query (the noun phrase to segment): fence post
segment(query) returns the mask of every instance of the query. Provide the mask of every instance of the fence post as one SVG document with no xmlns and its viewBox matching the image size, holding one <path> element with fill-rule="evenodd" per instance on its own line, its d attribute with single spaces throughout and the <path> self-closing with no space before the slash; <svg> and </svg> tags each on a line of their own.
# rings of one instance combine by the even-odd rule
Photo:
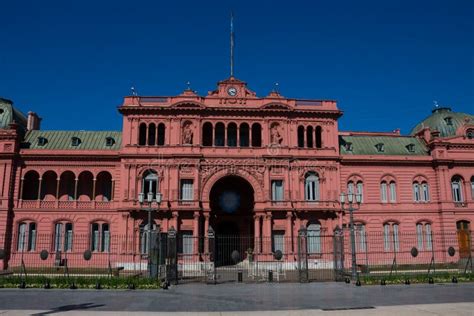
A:
<svg viewBox="0 0 474 316">
<path fill-rule="evenodd" d="M 150 253 L 151 258 L 150 262 L 150 266 L 149 270 L 150 274 L 150 278 L 156 279 L 158 276 L 159 254 L 160 254 L 159 250 L 160 246 L 160 227 L 158 226 L 156 230 L 151 231 L 151 235 L 152 247 Z"/>
<path fill-rule="evenodd" d="M 308 270 L 307 246 L 307 232 L 306 228 L 303 226 L 299 229 L 298 234 L 298 264 L 299 280 L 301 283 L 305 283 L 309 281 Z"/>
<path fill-rule="evenodd" d="M 209 226 L 208 235 L 208 242 L 209 256 L 210 270 L 207 270 L 208 275 L 207 280 L 212 282 L 211 283 L 217 284 L 216 283 L 216 260 L 217 262 L 216 253 L 216 245 L 215 238 L 216 238 L 214 230 L 210 227 Z"/>
<path fill-rule="evenodd" d="M 334 231 L 333 241 L 334 245 L 334 265 L 335 277 L 335 281 L 342 281 L 344 278 L 344 245 L 343 241 L 344 241 L 342 229 L 337 226 Z"/>
<path fill-rule="evenodd" d="M 167 272 L 167 282 L 174 284 L 178 284 L 178 274 L 177 251 L 177 233 L 173 226 L 168 230 L 167 243 L 167 258 L 168 262 L 166 270 Z"/>
</svg>

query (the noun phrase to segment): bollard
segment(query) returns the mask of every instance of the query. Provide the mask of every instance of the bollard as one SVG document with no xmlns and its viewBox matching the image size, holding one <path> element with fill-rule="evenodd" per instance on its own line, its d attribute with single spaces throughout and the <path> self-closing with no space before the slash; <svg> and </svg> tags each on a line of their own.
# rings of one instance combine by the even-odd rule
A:
<svg viewBox="0 0 474 316">
<path fill-rule="evenodd" d="M 270 270 L 268 272 L 268 280 L 269 282 L 273 282 L 273 272 L 274 271 Z"/>
<path fill-rule="evenodd" d="M 238 273 L 238 282 L 241 283 L 243 282 L 243 274 L 242 270 L 239 270 Z"/>
</svg>

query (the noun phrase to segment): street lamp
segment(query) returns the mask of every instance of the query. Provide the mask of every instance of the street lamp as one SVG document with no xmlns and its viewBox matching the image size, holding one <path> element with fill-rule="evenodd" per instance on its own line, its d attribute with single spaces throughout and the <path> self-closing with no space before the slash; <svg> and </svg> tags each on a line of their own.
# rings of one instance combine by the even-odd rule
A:
<svg viewBox="0 0 474 316">
<path fill-rule="evenodd" d="M 360 208 L 360 206 L 362 199 L 362 194 L 355 194 L 351 192 L 347 194 L 343 192 L 340 195 L 341 210 L 345 211 L 348 210 L 350 214 L 350 230 L 352 258 L 352 270 L 351 277 L 353 281 L 357 278 L 356 256 L 355 237 L 354 225 L 353 214 L 354 211 Z M 345 208 L 346 198 L 347 196 L 347 202 L 348 206 Z M 354 196 L 355 198 L 356 205 L 354 205 Z"/>
<path fill-rule="evenodd" d="M 149 277 L 152 278 L 152 271 L 151 267 L 152 263 L 151 257 L 152 239 L 152 212 L 154 212 L 153 204 L 156 203 L 157 205 L 156 212 L 158 212 L 162 199 L 162 194 L 157 191 L 155 197 L 153 192 L 149 191 L 146 196 L 146 202 L 145 199 L 145 193 L 139 193 L 138 199 L 141 207 L 145 204 L 148 206 L 144 210 L 148 211 L 148 228 L 146 233 L 148 238 L 147 242 L 148 242 L 147 250 L 148 262 L 148 267 Z"/>
</svg>

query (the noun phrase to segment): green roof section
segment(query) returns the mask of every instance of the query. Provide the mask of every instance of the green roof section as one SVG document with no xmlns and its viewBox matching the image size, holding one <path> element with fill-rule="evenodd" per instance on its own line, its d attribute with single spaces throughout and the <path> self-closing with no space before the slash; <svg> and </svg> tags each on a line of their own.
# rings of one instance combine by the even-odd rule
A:
<svg viewBox="0 0 474 316">
<path fill-rule="evenodd" d="M 0 129 L 8 129 L 10 124 L 14 122 L 18 124 L 23 130 L 26 130 L 27 120 L 26 116 L 20 111 L 13 106 L 13 102 L 7 99 L 0 98 Z"/>
<path fill-rule="evenodd" d="M 474 115 L 458 112 L 453 112 L 450 108 L 446 107 L 435 108 L 432 112 L 432 114 L 415 126 L 410 133 L 412 136 L 424 128 L 429 128 L 433 131 L 434 130 L 440 131 L 440 137 L 451 137 L 456 135 L 456 130 L 467 123 L 474 124 Z"/>
<path fill-rule="evenodd" d="M 383 155 L 387 156 L 392 155 L 417 156 L 425 156 L 429 155 L 429 152 L 423 141 L 419 138 L 407 136 L 383 136 L 361 135 L 339 136 L 340 155 Z M 379 151 L 377 148 L 379 144 L 383 144 L 383 151 Z M 349 150 L 351 146 L 353 150 Z"/>
<path fill-rule="evenodd" d="M 122 141 L 122 133 L 118 131 L 51 131 L 34 130 L 27 132 L 21 148 L 35 149 L 54 150 L 120 150 Z M 73 138 L 79 138 L 79 145 L 73 147 Z M 107 138 L 112 138 L 113 140 L 108 147 Z"/>
</svg>

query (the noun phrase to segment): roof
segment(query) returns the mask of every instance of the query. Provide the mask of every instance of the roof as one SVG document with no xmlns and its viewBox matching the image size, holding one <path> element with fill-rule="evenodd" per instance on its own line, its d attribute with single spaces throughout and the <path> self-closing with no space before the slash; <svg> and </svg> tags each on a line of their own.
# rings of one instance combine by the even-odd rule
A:
<svg viewBox="0 0 474 316">
<path fill-rule="evenodd" d="M 51 150 L 117 150 L 121 149 L 122 135 L 121 131 L 53 131 L 31 130 L 33 131 L 28 131 L 22 144 L 22 148 Z M 106 146 L 106 137 L 111 137 L 115 140 L 112 146 Z M 80 144 L 77 146 L 72 146 L 72 137 L 76 137 L 80 139 Z M 41 146 L 38 141 L 39 137 L 44 137 L 46 140 L 46 145 Z"/>
<path fill-rule="evenodd" d="M 474 115 L 458 112 L 453 112 L 450 108 L 446 107 L 440 107 L 434 109 L 431 115 L 426 118 L 418 124 L 413 128 L 410 134 L 413 135 L 415 134 L 424 128 L 429 128 L 432 130 L 438 130 L 440 133 L 440 137 L 448 137 L 455 136 L 458 128 L 462 126 L 468 122 L 473 125 L 474 121 Z M 445 118 L 451 118 L 451 125 L 449 125 Z"/>
<path fill-rule="evenodd" d="M 340 153 L 343 155 L 387 155 L 424 156 L 429 155 L 428 150 L 423 141 L 419 138 L 408 136 L 339 136 Z M 377 144 L 383 144 L 384 150 L 383 152 L 379 152 L 376 147 Z M 413 144 L 413 152 L 409 151 L 407 146 L 411 144 Z M 348 143 L 352 143 L 352 151 L 348 150 Z"/>
<path fill-rule="evenodd" d="M 18 124 L 23 130 L 26 130 L 27 119 L 25 115 L 20 111 L 13 106 L 13 102 L 7 99 L 0 98 L 0 129 L 5 129 L 9 128 L 10 124 L 14 122 Z"/>
</svg>

